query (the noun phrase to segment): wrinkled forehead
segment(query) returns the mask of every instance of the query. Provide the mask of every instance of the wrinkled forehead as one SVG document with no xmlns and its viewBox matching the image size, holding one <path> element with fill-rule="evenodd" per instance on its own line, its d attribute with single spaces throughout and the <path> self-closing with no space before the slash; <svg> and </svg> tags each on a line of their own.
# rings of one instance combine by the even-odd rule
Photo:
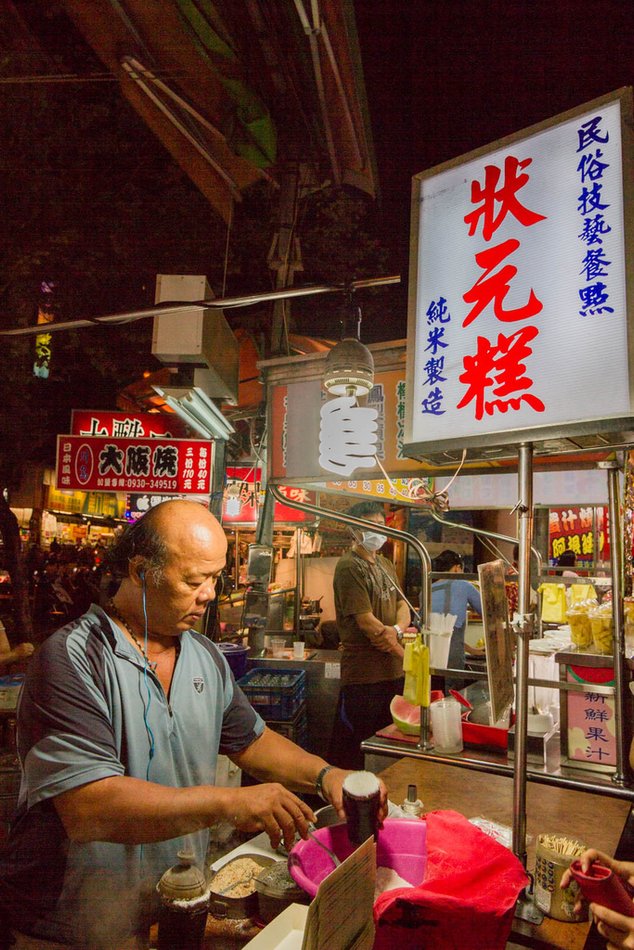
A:
<svg viewBox="0 0 634 950">
<path fill-rule="evenodd" d="M 203 510 L 196 518 L 192 518 L 179 520 L 175 519 L 165 528 L 164 537 L 168 551 L 168 557 L 180 560 L 184 558 L 202 559 L 208 561 L 226 560 L 227 540 L 224 532 L 218 521 Z"/>
</svg>

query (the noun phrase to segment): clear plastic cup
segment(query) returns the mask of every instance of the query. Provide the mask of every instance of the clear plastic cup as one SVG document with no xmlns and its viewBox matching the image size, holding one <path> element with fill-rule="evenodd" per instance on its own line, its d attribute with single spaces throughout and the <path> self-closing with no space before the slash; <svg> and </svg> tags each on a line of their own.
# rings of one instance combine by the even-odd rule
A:
<svg viewBox="0 0 634 950">
<path fill-rule="evenodd" d="M 590 605 L 587 601 L 571 605 L 567 612 L 567 620 L 570 627 L 572 642 L 580 649 L 586 649 L 591 647 L 593 640 L 589 614 Z"/>
<path fill-rule="evenodd" d="M 609 654 L 613 653 L 613 625 L 612 604 L 608 602 L 589 610 L 589 618 L 594 648 L 598 653 L 605 654 Z"/>
<path fill-rule="evenodd" d="M 286 639 L 283 637 L 276 637 L 272 636 L 270 639 L 271 652 L 274 657 L 282 657 L 284 654 L 286 643 Z"/>
<path fill-rule="evenodd" d="M 453 699 L 444 699 L 431 703 L 430 708 L 431 722 L 434 746 L 435 751 L 442 754 L 457 754 L 463 750 L 461 705 Z"/>
</svg>

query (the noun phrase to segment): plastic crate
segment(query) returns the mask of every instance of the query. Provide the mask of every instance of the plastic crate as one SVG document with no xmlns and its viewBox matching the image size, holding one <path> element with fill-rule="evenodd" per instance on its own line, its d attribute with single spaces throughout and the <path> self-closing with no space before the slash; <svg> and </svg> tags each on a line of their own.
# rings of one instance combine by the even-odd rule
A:
<svg viewBox="0 0 634 950">
<path fill-rule="evenodd" d="M 267 668 L 254 668 L 239 680 L 238 684 L 256 710 L 265 720 L 286 721 L 293 718 L 305 700 L 306 688 L 306 680 L 305 671 L 278 670 Z"/>
<path fill-rule="evenodd" d="M 24 682 L 25 674 L 16 674 L 0 677 L 0 709 L 5 710 L 16 710 L 17 704 L 20 691 Z"/>
<path fill-rule="evenodd" d="M 308 735 L 308 721 L 307 717 L 306 704 L 303 703 L 293 719 L 284 721 L 267 720 L 267 726 L 274 731 L 286 737 L 301 747 L 305 748 L 307 743 Z"/>
</svg>

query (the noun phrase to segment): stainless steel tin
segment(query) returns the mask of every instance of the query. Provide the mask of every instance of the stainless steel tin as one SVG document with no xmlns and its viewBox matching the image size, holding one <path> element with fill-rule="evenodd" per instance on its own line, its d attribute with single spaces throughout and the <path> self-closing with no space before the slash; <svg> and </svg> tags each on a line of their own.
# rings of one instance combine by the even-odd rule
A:
<svg viewBox="0 0 634 950">
<path fill-rule="evenodd" d="M 275 859 L 266 856 L 250 853 L 244 853 L 237 856 L 225 864 L 210 878 L 209 913 L 216 918 L 240 919 L 254 916 L 258 909 L 258 895 L 256 890 L 244 897 L 233 898 L 226 894 L 220 894 L 214 891 L 214 878 L 219 871 L 242 859 L 249 858 L 265 868 L 274 863 Z"/>
</svg>

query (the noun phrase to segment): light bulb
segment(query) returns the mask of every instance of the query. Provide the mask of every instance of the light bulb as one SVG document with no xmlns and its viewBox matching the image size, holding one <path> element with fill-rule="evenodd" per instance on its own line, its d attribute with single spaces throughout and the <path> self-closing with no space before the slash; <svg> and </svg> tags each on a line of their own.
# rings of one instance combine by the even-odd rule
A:
<svg viewBox="0 0 634 950">
<path fill-rule="evenodd" d="M 367 395 L 373 386 L 374 378 L 374 363 L 372 354 L 366 346 L 357 339 L 353 338 L 345 338 L 338 343 L 328 354 L 326 359 L 323 380 L 324 388 L 334 396 L 358 396 Z"/>
<path fill-rule="evenodd" d="M 323 403 L 320 413 L 320 450 L 319 465 L 326 470 L 347 477 L 358 468 L 372 468 L 376 463 L 375 457 L 377 448 L 377 421 L 378 413 L 375 408 L 359 407 L 354 396 L 341 396 Z"/>
</svg>

